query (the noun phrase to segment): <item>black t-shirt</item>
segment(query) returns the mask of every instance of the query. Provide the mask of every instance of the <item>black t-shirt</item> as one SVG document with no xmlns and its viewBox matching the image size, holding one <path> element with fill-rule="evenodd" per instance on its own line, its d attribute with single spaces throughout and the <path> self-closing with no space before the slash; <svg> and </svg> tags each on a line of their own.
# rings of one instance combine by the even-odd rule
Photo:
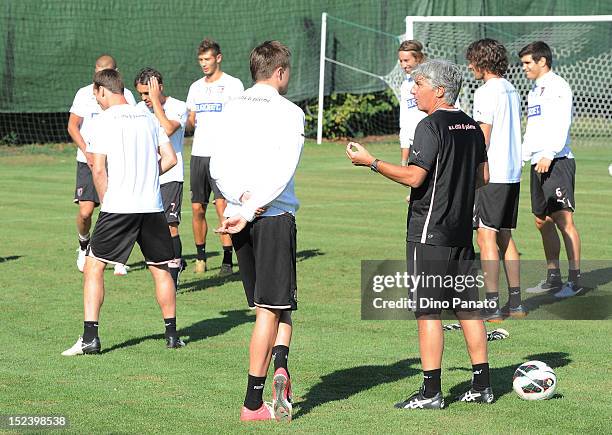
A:
<svg viewBox="0 0 612 435">
<path fill-rule="evenodd" d="M 421 187 L 411 189 L 409 209 L 407 240 L 426 244 L 453 247 L 472 247 L 472 219 L 477 171 L 479 165 L 487 160 L 484 136 L 478 124 L 461 110 L 439 109 L 419 122 L 416 128 L 413 144 L 410 149 L 410 157 L 409 164 L 418 166 L 429 171 Z"/>
</svg>

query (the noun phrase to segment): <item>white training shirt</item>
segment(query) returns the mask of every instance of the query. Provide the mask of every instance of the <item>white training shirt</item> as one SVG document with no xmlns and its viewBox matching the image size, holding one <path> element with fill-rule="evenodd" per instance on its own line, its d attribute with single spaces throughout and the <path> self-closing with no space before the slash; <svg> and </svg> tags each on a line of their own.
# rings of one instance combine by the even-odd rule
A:
<svg viewBox="0 0 612 435">
<path fill-rule="evenodd" d="M 413 142 L 415 130 L 418 123 L 428 115 L 424 112 L 419 110 L 417 106 L 416 100 L 411 92 L 415 82 L 410 76 L 406 76 L 406 78 L 403 82 L 400 89 L 400 148 L 410 148 Z"/>
<path fill-rule="evenodd" d="M 93 124 L 95 117 L 102 113 L 102 109 L 98 104 L 93 93 L 93 83 L 79 89 L 76 94 L 69 112 L 75 114 L 83 119 L 80 129 L 80 133 L 87 146 L 91 140 L 91 133 L 93 130 Z M 130 90 L 124 87 L 124 95 L 128 103 L 135 106 L 136 102 Z M 77 147 L 77 161 L 85 163 L 87 162 L 86 158 L 81 149 Z"/>
<path fill-rule="evenodd" d="M 170 142 L 163 129 L 159 127 L 153 115 L 129 104 L 114 105 L 100 114 L 96 121 L 96 130 L 90 145 L 90 153 L 106 154 L 107 164 L 108 183 L 101 208 L 102 212 L 127 214 L 138 213 L 150 213 L 163 211 L 159 182 L 158 151 L 159 143 Z"/>
<path fill-rule="evenodd" d="M 186 102 L 188 110 L 196 113 L 195 118 L 195 128 L 192 149 L 192 156 L 208 157 L 212 155 L 212 150 L 216 145 L 216 140 L 220 115 L 223 113 L 225 105 L 229 100 L 238 96 L 244 91 L 243 83 L 238 79 L 224 72 L 219 79 L 211 83 L 207 82 L 204 77 L 196 81 L 190 86 Z"/>
<path fill-rule="evenodd" d="M 222 118 L 222 146 L 217 148 L 211 159 L 211 174 L 228 203 L 225 212 L 226 218 L 240 214 L 248 221 L 253 221 L 256 209 L 266 206 L 270 207 L 262 216 L 273 216 L 285 213 L 295 214 L 299 206 L 294 190 L 294 176 L 300 157 L 304 142 L 304 112 L 296 105 L 280 95 L 275 88 L 265 84 L 257 84 L 244 92 L 240 97 L 229 102 Z M 251 192 L 251 198 L 241 205 L 240 199 L 244 192 Z"/>
<path fill-rule="evenodd" d="M 522 167 L 521 136 L 520 99 L 518 93 L 512 84 L 504 78 L 491 78 L 478 88 L 474 94 L 473 119 L 478 122 L 492 125 L 489 146 L 487 152 L 491 183 L 516 183 L 520 181 Z"/>
<path fill-rule="evenodd" d="M 167 118 L 173 121 L 179 122 L 180 126 L 169 138 L 172 144 L 177 157 L 177 164 L 167 172 L 159 176 L 159 180 L 160 184 L 165 184 L 169 182 L 184 182 L 183 159 L 182 154 L 184 142 L 185 127 L 187 119 L 187 108 L 186 103 L 172 97 L 167 97 L 163 106 L 162 106 Z M 143 100 L 137 106 L 143 110 L 152 114 L 160 128 L 162 128 L 152 109 L 148 108 Z"/>
<path fill-rule="evenodd" d="M 574 158 L 569 146 L 570 140 L 570 130 L 572 119 L 573 98 L 570 86 L 564 79 L 553 72 L 549 71 L 537 80 L 528 95 L 528 103 L 527 124 L 523 144 L 525 161 L 531 159 L 531 164 L 537 164 L 542 157 L 551 159 L 563 157 Z"/>
</svg>

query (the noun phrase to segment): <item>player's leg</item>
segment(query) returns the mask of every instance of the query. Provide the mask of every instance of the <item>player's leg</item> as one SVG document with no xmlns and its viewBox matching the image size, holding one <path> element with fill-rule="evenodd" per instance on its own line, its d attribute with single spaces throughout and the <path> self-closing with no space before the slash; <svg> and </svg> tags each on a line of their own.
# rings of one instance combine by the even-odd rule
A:
<svg viewBox="0 0 612 435">
<path fill-rule="evenodd" d="M 480 259 L 483 272 L 486 291 L 486 299 L 490 303 L 483 313 L 485 320 L 493 322 L 498 322 L 502 320 L 499 299 L 499 252 L 497 242 L 497 231 L 491 228 L 481 227 L 477 228 L 477 241 L 480 251 Z"/>
<path fill-rule="evenodd" d="M 232 244 L 230 236 L 226 234 L 220 234 L 220 238 L 223 250 L 223 257 L 220 271 L 220 275 L 223 276 L 231 275 L 233 272 L 232 247 Z M 227 205 L 226 199 L 221 198 L 215 198 L 215 206 L 218 218 L 220 224 L 223 222 L 224 218 L 223 214 Z"/>
<path fill-rule="evenodd" d="M 79 245 L 77 261 L 77 266 L 79 271 L 83 272 L 85 263 L 86 251 L 90 241 L 90 232 L 92 221 L 92 217 L 95 207 L 100 202 L 93 182 L 93 177 L 90 169 L 86 163 L 77 162 L 76 184 L 74 198 L 74 202 L 78 204 L 79 208 L 76 218 L 76 222 Z"/>
<path fill-rule="evenodd" d="M 276 337 L 272 351 L 272 358 L 274 367 L 273 388 L 273 407 L 275 414 L 279 420 L 290 420 L 292 412 L 292 395 L 291 380 L 288 368 L 288 362 L 289 350 L 292 334 L 292 328 L 291 311 L 282 311 L 279 319 L 279 323 Z"/>
<path fill-rule="evenodd" d="M 561 210 L 553 213 L 552 218 L 562 234 L 569 264 L 568 282 L 555 296 L 563 298 L 574 296 L 583 290 L 580 284 L 580 264 L 581 242 L 578 231 L 573 220 L 573 212 L 569 210 Z"/>
<path fill-rule="evenodd" d="M 175 284 L 175 288 L 178 289 L 180 272 L 182 271 L 182 246 L 178 228 L 180 223 L 183 187 L 183 183 L 174 181 L 160 185 L 160 189 L 164 210 L 164 214 L 168 223 L 174 251 L 174 260 L 168 264 L 169 269 Z"/>
<path fill-rule="evenodd" d="M 503 260 L 509 295 L 508 303 L 502 308 L 502 312 L 506 315 L 514 317 L 522 317 L 526 316 L 528 312 L 521 304 L 520 271 L 520 256 L 513 239 L 511 230 L 507 229 L 501 229 L 497 235 L 497 242 L 501 256 Z"/>
<path fill-rule="evenodd" d="M 197 257 L 194 272 L 203 274 L 206 270 L 206 239 L 207 233 L 206 210 L 210 195 L 210 191 L 206 192 L 206 175 L 204 161 L 204 157 L 192 156 L 190 166 L 190 179 L 192 214 L 192 226 Z"/>
<path fill-rule="evenodd" d="M 176 330 L 176 291 L 173 278 L 167 265 L 174 260 L 174 250 L 167 222 L 163 212 L 142 214 L 142 219 L 137 240 L 155 283 L 156 298 L 161 311 L 165 326 L 166 347 L 171 348 L 178 348 L 184 346 L 184 342 L 180 339 Z"/>
<path fill-rule="evenodd" d="M 468 315 L 464 315 L 457 313 L 463 332 L 465 341 L 472 365 L 472 385 L 469 391 L 461 395 L 458 399 L 460 401 L 482 403 L 493 403 L 494 397 L 490 382 L 490 373 L 488 361 L 487 346 L 487 335 L 485 326 L 483 321 L 479 319 L 470 319 Z"/>
</svg>

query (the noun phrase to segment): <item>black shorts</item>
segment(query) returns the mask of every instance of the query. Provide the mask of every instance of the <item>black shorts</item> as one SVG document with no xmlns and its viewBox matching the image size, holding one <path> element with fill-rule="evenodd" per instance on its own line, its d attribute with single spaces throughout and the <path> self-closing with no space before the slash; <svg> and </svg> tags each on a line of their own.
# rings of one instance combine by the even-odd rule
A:
<svg viewBox="0 0 612 435">
<path fill-rule="evenodd" d="M 297 310 L 296 255 L 296 237 L 297 231 L 294 217 L 288 213 L 283 215 L 257 218 L 246 226 L 241 232 L 232 236 L 232 243 L 236 252 L 240 273 L 249 308 L 257 306 L 267 308 L 282 310 Z"/>
<path fill-rule="evenodd" d="M 87 163 L 77 161 L 76 184 L 74 198 L 74 202 L 77 203 L 81 201 L 89 201 L 93 202 L 97 205 L 99 205 L 99 199 L 93 180 L 92 173 Z"/>
<path fill-rule="evenodd" d="M 176 223 L 179 224 L 181 220 L 181 210 L 183 191 L 183 182 L 172 181 L 172 182 L 165 183 L 160 185 L 160 189 L 165 216 L 168 224 Z"/>
<path fill-rule="evenodd" d="M 415 314 L 439 316 L 443 309 L 453 310 L 459 318 L 466 313 L 468 318 L 479 318 L 479 284 L 474 267 L 475 252 L 472 247 L 448 247 L 423 244 L 418 242 L 408 242 L 406 250 L 408 274 L 417 277 L 421 277 L 418 285 L 410 289 L 409 298 L 413 301 Z"/>
<path fill-rule="evenodd" d="M 191 156 L 190 165 L 190 176 L 191 202 L 194 203 L 208 204 L 209 202 L 211 191 L 213 194 L 213 199 L 223 199 L 222 195 L 211 176 L 210 171 L 210 157 Z"/>
<path fill-rule="evenodd" d="M 535 164 L 531 168 L 531 197 L 532 213 L 537 216 L 549 216 L 554 212 L 566 209 L 575 211 L 574 191 L 576 166 L 574 158 L 568 158 L 564 157 L 553 160 L 548 172 L 544 174 L 540 174 L 535 171 Z"/>
<path fill-rule="evenodd" d="M 91 239 L 88 255 L 106 263 L 117 263 L 126 264 L 135 243 L 138 243 L 147 263 L 153 265 L 167 264 L 175 258 L 171 236 L 166 219 L 163 212 L 135 214 L 121 214 L 100 212 Z"/>
<path fill-rule="evenodd" d="M 490 183 L 476 190 L 474 206 L 473 223 L 473 228 L 487 228 L 495 231 L 515 229 L 517 224 L 518 209 L 520 189 L 520 183 Z"/>
</svg>

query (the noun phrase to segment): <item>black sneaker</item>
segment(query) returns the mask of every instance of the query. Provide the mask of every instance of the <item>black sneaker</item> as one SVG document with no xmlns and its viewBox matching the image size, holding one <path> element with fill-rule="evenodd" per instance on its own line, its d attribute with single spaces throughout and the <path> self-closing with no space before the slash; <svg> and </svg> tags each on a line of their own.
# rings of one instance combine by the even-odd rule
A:
<svg viewBox="0 0 612 435">
<path fill-rule="evenodd" d="M 419 390 L 419 391 L 410 396 L 409 398 L 402 402 L 396 403 L 393 407 L 400 409 L 444 409 L 444 399 L 441 392 L 437 393 L 434 397 L 430 398 L 426 398 L 424 395 L 424 385 Z"/>
<path fill-rule="evenodd" d="M 472 388 L 457 398 L 458 401 L 465 402 L 484 403 L 489 404 L 494 401 L 494 396 L 493 391 L 491 387 L 488 387 L 482 391 L 478 391 Z"/>
<path fill-rule="evenodd" d="M 232 264 L 230 264 L 222 263 L 219 274 L 220 277 L 228 276 L 233 274 L 233 268 Z"/>
<path fill-rule="evenodd" d="M 99 337 L 95 337 L 92 341 L 88 342 L 84 342 L 81 336 L 80 336 L 75 344 L 70 348 L 61 353 L 64 356 L 73 356 L 87 354 L 99 354 L 101 349 L 101 345 Z"/>
<path fill-rule="evenodd" d="M 170 336 L 166 337 L 166 347 L 169 349 L 173 349 L 180 348 L 186 346 L 186 345 L 180 337 L 176 336 Z"/>
<path fill-rule="evenodd" d="M 503 321 L 503 316 L 502 311 L 498 308 L 493 311 L 491 311 L 484 309 L 481 312 L 481 317 L 483 321 L 494 323 L 499 323 Z"/>
<path fill-rule="evenodd" d="M 511 308 L 509 304 L 507 304 L 502 307 L 501 311 L 505 317 L 519 318 L 523 318 L 527 316 L 529 312 L 528 311 L 522 304 L 520 304 L 516 307 L 512 307 Z"/>
</svg>

